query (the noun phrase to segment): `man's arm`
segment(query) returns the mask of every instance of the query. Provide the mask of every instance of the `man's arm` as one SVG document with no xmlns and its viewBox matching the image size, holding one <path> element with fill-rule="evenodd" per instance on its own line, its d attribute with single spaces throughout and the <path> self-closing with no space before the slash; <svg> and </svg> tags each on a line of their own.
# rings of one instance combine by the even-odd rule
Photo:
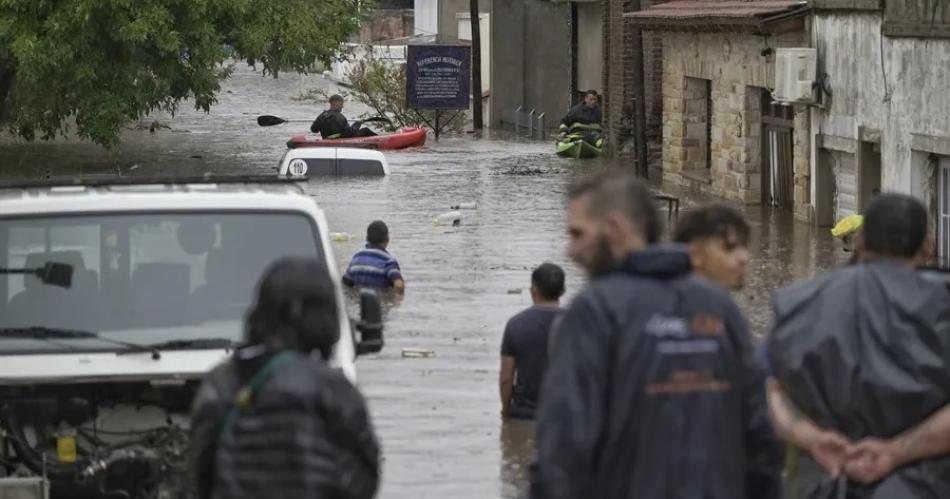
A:
<svg viewBox="0 0 950 499">
<path fill-rule="evenodd" d="M 768 499 L 781 497 L 781 473 L 784 455 L 784 450 L 769 421 L 764 369 L 755 358 L 747 322 L 741 311 L 730 299 L 729 308 L 725 317 L 727 331 L 734 346 L 738 365 L 737 379 L 731 381 L 740 388 L 744 437 L 746 498 Z"/>
<path fill-rule="evenodd" d="M 789 400 L 776 379 L 770 377 L 767 382 L 768 401 L 772 422 L 776 432 L 781 439 L 788 443 L 806 451 L 833 477 L 837 477 L 841 472 L 847 457 L 847 452 L 851 443 L 847 438 L 836 432 L 820 428 L 806 416 Z"/>
<path fill-rule="evenodd" d="M 576 119 L 576 112 L 579 108 L 577 106 L 573 106 L 569 111 L 561 120 L 562 129 L 566 130 Z"/>
<path fill-rule="evenodd" d="M 611 352 L 610 337 L 615 333 L 607 321 L 607 314 L 589 289 L 577 297 L 566 313 L 559 327 L 551 358 L 540 396 L 540 406 L 537 416 L 537 449 L 538 459 L 532 478 L 530 497 L 534 499 L 573 499 L 589 495 L 592 489 L 593 463 L 604 426 L 605 396 Z"/>
<path fill-rule="evenodd" d="M 515 359 L 511 356 L 502 355 L 499 376 L 499 391 L 502 410 L 502 415 L 507 416 L 510 414 L 513 391 L 515 365 Z"/>
<path fill-rule="evenodd" d="M 390 281 L 394 290 L 398 293 L 402 294 L 405 290 L 405 282 L 401 274 L 401 270 L 398 263 L 394 258 L 387 263 L 386 270 L 386 276 Z"/>
<path fill-rule="evenodd" d="M 950 455 L 950 405 L 947 405 L 916 426 L 889 440 L 870 438 L 860 441 L 848 454 L 849 462 L 844 468 L 851 479 L 867 484 L 877 482 L 898 468 L 923 460 Z"/>
</svg>

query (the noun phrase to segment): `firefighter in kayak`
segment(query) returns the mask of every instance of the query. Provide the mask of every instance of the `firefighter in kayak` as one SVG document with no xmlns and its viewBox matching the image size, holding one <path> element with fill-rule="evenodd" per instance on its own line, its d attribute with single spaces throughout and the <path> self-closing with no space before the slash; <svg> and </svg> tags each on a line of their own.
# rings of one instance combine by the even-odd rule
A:
<svg viewBox="0 0 950 499">
<path fill-rule="evenodd" d="M 362 122 L 356 120 L 351 127 L 346 117 L 342 113 L 344 101 L 342 96 L 335 94 L 329 98 L 330 109 L 323 112 L 315 119 L 310 128 L 312 133 L 320 133 L 323 139 L 332 139 L 356 137 L 367 137 L 377 135 L 372 130 L 362 127 Z"/>
<path fill-rule="evenodd" d="M 583 102 L 573 107 L 561 121 L 560 128 L 560 139 L 566 139 L 569 135 L 577 134 L 581 135 L 584 141 L 596 146 L 601 137 L 601 130 L 602 114 L 599 104 L 599 94 L 594 90 L 588 90 L 585 93 Z"/>
</svg>

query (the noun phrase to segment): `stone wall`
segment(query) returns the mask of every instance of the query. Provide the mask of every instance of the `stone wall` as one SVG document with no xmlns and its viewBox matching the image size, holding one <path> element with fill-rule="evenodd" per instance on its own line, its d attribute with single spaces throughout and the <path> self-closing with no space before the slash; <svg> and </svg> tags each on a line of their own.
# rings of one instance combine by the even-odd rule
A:
<svg viewBox="0 0 950 499">
<path fill-rule="evenodd" d="M 882 169 L 881 188 L 913 194 L 925 200 L 932 199 L 932 154 L 943 156 L 950 154 L 950 66 L 950 39 L 942 38 L 881 37 L 881 12 L 823 12 L 815 13 L 813 19 L 819 50 L 819 74 L 826 71 L 833 94 L 827 108 L 818 112 L 818 129 L 824 138 L 830 137 L 851 142 L 854 149 L 863 139 L 860 130 L 874 129 L 880 131 L 881 165 Z M 829 169 L 834 165 L 818 162 L 816 169 Z M 861 170 L 862 165 L 859 159 L 856 169 Z"/>
<path fill-rule="evenodd" d="M 371 43 L 405 37 L 413 34 L 414 15 L 412 9 L 380 9 L 370 13 L 367 19 L 361 23 L 359 35 L 359 43 Z"/>
<path fill-rule="evenodd" d="M 803 31 L 766 38 L 747 33 L 701 33 L 671 32 L 664 35 L 663 58 L 663 179 L 665 183 L 692 188 L 718 196 L 747 203 L 761 203 L 762 130 L 761 89 L 774 87 L 774 56 L 762 53 L 766 48 L 803 46 L 805 39 Z M 809 202 L 809 159 L 808 111 L 803 109 L 796 113 L 793 154 L 794 212 L 798 218 L 805 219 L 809 216 L 807 207 L 798 206 Z M 705 162 L 705 122 L 701 118 L 706 98 L 700 95 L 706 84 L 701 81 L 706 79 L 711 88 L 711 120 L 709 169 Z"/>
</svg>

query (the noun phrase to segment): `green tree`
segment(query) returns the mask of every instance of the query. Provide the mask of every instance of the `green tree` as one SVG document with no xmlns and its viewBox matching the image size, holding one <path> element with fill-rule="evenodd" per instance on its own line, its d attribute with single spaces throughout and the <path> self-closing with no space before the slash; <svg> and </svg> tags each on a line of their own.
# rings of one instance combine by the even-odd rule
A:
<svg viewBox="0 0 950 499">
<path fill-rule="evenodd" d="M 375 57 L 371 47 L 362 47 L 364 57 L 356 57 L 357 61 L 350 69 L 347 75 L 351 85 L 351 97 L 373 109 L 369 116 L 383 116 L 391 120 L 394 127 L 435 125 L 435 111 L 416 111 L 411 108 L 406 99 L 406 83 L 407 77 L 404 65 L 398 65 Z M 464 112 L 448 114 L 441 116 L 442 123 L 449 131 L 460 132 L 464 130 L 467 118 Z"/>
<path fill-rule="evenodd" d="M 223 81 L 231 72 L 223 63 L 230 58 L 245 60 L 275 77 L 282 71 L 308 72 L 318 63 L 330 63 L 341 43 L 358 28 L 359 16 L 355 0 L 0 0 L 0 122 L 24 139 L 50 139 L 69 130 L 69 123 L 74 120 L 78 136 L 110 148 L 118 142 L 121 125 L 144 117 L 153 110 L 175 112 L 183 100 L 192 99 L 196 108 L 208 112 Z"/>
</svg>

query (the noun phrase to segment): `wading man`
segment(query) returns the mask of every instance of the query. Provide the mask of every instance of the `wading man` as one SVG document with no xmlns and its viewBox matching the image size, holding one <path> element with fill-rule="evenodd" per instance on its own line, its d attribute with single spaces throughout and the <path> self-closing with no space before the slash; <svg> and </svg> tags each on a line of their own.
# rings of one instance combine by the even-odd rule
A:
<svg viewBox="0 0 950 499">
<path fill-rule="evenodd" d="M 387 249 L 390 241 L 388 226 L 382 221 L 374 221 L 367 227 L 366 247 L 355 254 L 352 258 L 342 279 L 344 284 L 351 287 L 364 287 L 384 290 L 392 289 L 401 294 L 405 289 L 405 283 L 397 260 Z"/>
<path fill-rule="evenodd" d="M 549 334 L 552 323 L 560 311 L 559 300 L 565 290 L 565 275 L 560 267 L 551 263 L 544 263 L 534 270 L 531 276 L 531 295 L 533 306 L 516 315 L 509 320 L 505 329 L 501 349 L 501 363 L 499 383 L 502 411 L 503 416 L 520 419 L 534 419 L 540 386 L 548 363 L 548 351 Z"/>
</svg>

